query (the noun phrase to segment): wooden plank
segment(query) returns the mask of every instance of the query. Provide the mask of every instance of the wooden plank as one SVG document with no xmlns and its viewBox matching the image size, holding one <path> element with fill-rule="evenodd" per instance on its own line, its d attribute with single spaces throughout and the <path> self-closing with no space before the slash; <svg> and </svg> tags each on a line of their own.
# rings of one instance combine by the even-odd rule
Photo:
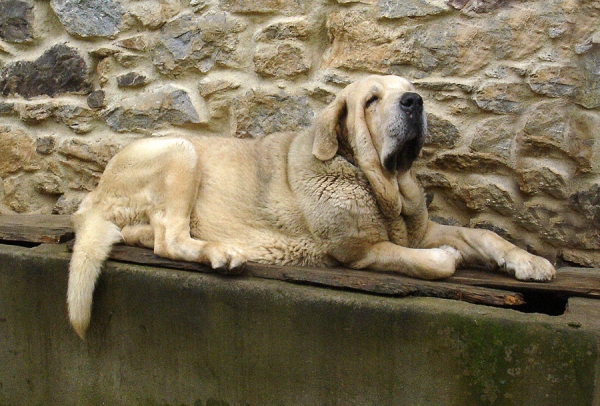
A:
<svg viewBox="0 0 600 406">
<path fill-rule="evenodd" d="M 5 241 L 31 242 L 34 243 L 62 243 L 70 240 L 74 238 L 74 234 L 72 228 L 70 215 L 0 215 L 0 240 Z"/>
<path fill-rule="evenodd" d="M 470 270 L 459 270 L 454 276 L 443 281 L 428 282 L 391 274 L 335 269 L 316 269 L 292 267 L 281 267 L 249 264 L 246 273 L 257 277 L 286 280 L 297 283 L 303 283 L 358 290 L 387 295 L 434 295 L 438 297 L 461 298 L 469 301 L 480 302 L 487 299 L 478 298 L 479 290 L 471 291 L 467 287 L 506 290 L 512 295 L 516 292 L 540 292 L 553 293 L 569 297 L 576 296 L 596 298 L 600 297 L 600 269 L 568 267 L 559 269 L 557 279 L 547 283 L 539 283 L 519 281 L 505 274 Z M 0 220 L 0 240 L 42 243 L 60 243 L 71 240 L 73 236 L 70 216 L 48 215 L 1 215 Z M 213 272 L 210 268 L 196 263 L 173 261 L 155 256 L 150 250 L 121 246 L 115 246 L 111 255 L 112 259 L 156 266 L 200 272 Z M 505 297 L 496 292 L 496 300 L 510 302 L 513 298 Z"/>
<path fill-rule="evenodd" d="M 409 296 L 434 297 L 466 301 L 472 303 L 499 306 L 517 306 L 525 303 L 523 295 L 519 293 L 495 289 L 419 280 L 398 275 L 394 275 L 365 271 L 360 271 L 345 269 L 332 269 L 265 265 L 261 264 L 247 264 L 244 270 L 244 275 L 268 279 L 358 291 L 401 297 Z M 181 261 L 173 261 L 155 256 L 150 250 L 127 246 L 117 245 L 111 251 L 110 259 L 133 263 L 208 273 L 215 272 L 210 268 L 200 264 Z"/>
<path fill-rule="evenodd" d="M 519 281 L 505 274 L 478 271 L 474 270 L 460 270 L 453 276 L 445 280 L 448 282 L 464 285 L 504 289 L 515 290 L 521 292 L 526 291 L 549 292 L 553 292 L 562 294 L 566 296 L 574 296 L 596 298 L 600 297 L 600 268 L 585 268 L 565 267 L 557 269 L 557 277 L 553 281 L 544 283 Z"/>
</svg>

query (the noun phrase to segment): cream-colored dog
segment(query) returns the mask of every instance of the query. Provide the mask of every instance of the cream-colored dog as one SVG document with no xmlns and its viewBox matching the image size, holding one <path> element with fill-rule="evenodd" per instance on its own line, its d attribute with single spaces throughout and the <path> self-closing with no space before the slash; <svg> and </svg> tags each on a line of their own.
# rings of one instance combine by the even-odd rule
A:
<svg viewBox="0 0 600 406">
<path fill-rule="evenodd" d="M 347 86 L 319 116 L 311 129 L 294 134 L 279 134 L 251 140 L 211 137 L 143 139 L 125 148 L 110 161 L 97 189 L 86 197 L 74 217 L 76 240 L 70 267 L 68 298 L 70 320 L 77 333 L 83 337 L 90 320 L 94 285 L 113 244 L 118 242 L 152 248 L 157 255 L 175 260 L 196 261 L 224 270 L 239 268 L 247 261 L 284 265 L 337 266 L 395 272 L 426 279 L 444 278 L 453 274 L 457 266 L 474 266 L 503 269 L 521 280 L 547 281 L 555 277 L 554 267 L 545 259 L 530 254 L 489 231 L 439 225 L 429 221 L 423 191 L 410 168 L 423 146 L 427 128 L 422 99 L 407 80 L 393 76 L 371 76 Z"/>
</svg>

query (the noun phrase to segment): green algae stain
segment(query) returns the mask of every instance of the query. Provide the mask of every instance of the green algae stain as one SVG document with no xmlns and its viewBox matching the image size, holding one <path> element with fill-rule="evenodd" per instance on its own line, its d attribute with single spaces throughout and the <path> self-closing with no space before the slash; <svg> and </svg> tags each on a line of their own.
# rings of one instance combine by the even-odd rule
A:
<svg viewBox="0 0 600 406">
<path fill-rule="evenodd" d="M 448 349 L 456 357 L 461 373 L 460 379 L 461 385 L 468 393 L 464 393 L 464 405 L 553 405 L 560 406 L 591 405 L 593 401 L 591 397 L 594 392 L 594 377 L 581 372 L 593 370 L 598 357 L 598 339 L 591 334 L 582 333 L 574 336 L 573 331 L 560 330 L 547 325 L 536 323 L 518 325 L 486 320 L 466 320 L 462 318 L 456 318 L 437 334 L 444 335 Z M 551 396 L 547 391 L 548 387 L 553 388 Z"/>
</svg>

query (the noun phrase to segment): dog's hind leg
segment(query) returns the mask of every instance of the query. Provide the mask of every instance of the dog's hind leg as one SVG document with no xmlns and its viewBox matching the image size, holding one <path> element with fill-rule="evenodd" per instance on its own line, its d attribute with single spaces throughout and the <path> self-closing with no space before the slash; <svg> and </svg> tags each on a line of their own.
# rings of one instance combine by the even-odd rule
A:
<svg viewBox="0 0 600 406">
<path fill-rule="evenodd" d="M 208 242 L 192 238 L 190 232 L 190 221 L 193 209 L 195 205 L 201 180 L 197 153 L 189 143 L 183 143 L 178 146 L 177 154 L 172 156 L 167 172 L 163 174 L 163 184 L 161 200 L 156 208 L 147 213 L 150 220 L 152 233 L 147 228 L 140 226 L 130 229 L 128 236 L 133 238 L 138 245 L 150 246 L 149 239 L 153 234 L 153 247 L 156 255 L 176 260 L 205 263 L 216 269 L 226 271 L 240 268 L 247 260 L 245 255 L 240 250 L 227 244 L 216 242 Z"/>
<path fill-rule="evenodd" d="M 121 232 L 124 244 L 132 246 L 138 246 L 153 249 L 154 247 L 154 231 L 153 227 L 149 224 L 138 224 L 134 225 L 128 225 L 124 226 Z"/>
</svg>

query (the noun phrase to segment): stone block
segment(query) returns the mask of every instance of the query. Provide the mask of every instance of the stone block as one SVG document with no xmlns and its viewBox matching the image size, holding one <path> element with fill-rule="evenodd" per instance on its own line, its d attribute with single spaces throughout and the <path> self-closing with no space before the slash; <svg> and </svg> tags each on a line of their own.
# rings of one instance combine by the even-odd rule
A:
<svg viewBox="0 0 600 406">
<path fill-rule="evenodd" d="M 60 196 L 56 202 L 52 210 L 52 214 L 64 215 L 67 214 L 73 214 L 78 208 L 85 195 L 84 193 L 78 192 L 74 192 L 68 191 L 68 192 Z"/>
<path fill-rule="evenodd" d="M 66 125 L 73 131 L 78 134 L 84 134 L 92 131 L 95 127 L 95 121 L 97 117 L 95 112 L 89 108 L 71 105 L 58 106 L 54 111 L 54 115 L 62 122 Z"/>
<path fill-rule="evenodd" d="M 294 0 L 219 0 L 219 4 L 222 9 L 232 12 L 247 14 L 272 14 L 295 15 L 303 14 L 307 11 L 308 2 L 301 2 Z"/>
<path fill-rule="evenodd" d="M 567 168 L 557 163 L 547 160 L 535 163 L 540 166 L 518 169 L 518 177 L 520 190 L 528 194 L 537 195 L 545 193 L 557 199 L 565 199 L 568 195 L 567 186 L 571 178 Z"/>
<path fill-rule="evenodd" d="M 137 72 L 129 72 L 129 73 L 117 76 L 117 87 L 136 88 L 145 86 L 148 82 L 148 78 L 144 74 Z"/>
<path fill-rule="evenodd" d="M 293 39 L 306 40 L 309 36 L 311 32 L 311 28 L 310 24 L 306 18 L 295 18 L 270 24 L 259 32 L 256 37 L 257 41 L 266 42 L 276 40 L 288 40 Z"/>
<path fill-rule="evenodd" d="M 473 210 L 481 212 L 482 211 L 493 210 L 504 215 L 512 215 L 515 211 L 520 202 L 519 198 L 513 187 L 509 182 L 505 180 L 487 178 L 479 183 L 473 184 L 465 184 L 459 187 L 455 191 L 464 201 L 467 207 Z"/>
<path fill-rule="evenodd" d="M 582 81 L 581 73 L 577 68 L 570 66 L 541 66 L 534 69 L 527 78 L 527 82 L 532 91 L 539 94 L 550 97 L 556 97 L 571 96 L 575 94 Z"/>
<path fill-rule="evenodd" d="M 524 115 L 524 124 L 518 135 L 517 141 L 521 145 L 527 147 L 530 154 L 538 156 L 545 156 L 544 149 L 555 148 L 561 151 L 574 161 L 582 172 L 598 171 L 600 164 L 598 157 L 598 147 L 597 130 L 600 126 L 600 117 L 596 112 L 578 108 L 572 105 L 561 102 L 545 102 L 532 106 Z"/>
<path fill-rule="evenodd" d="M 15 104 L 14 103 L 0 102 L 0 116 L 8 116 L 16 114 L 17 112 L 15 108 Z"/>
<path fill-rule="evenodd" d="M 488 153 L 475 153 L 470 151 L 466 151 L 462 150 L 453 151 L 446 153 L 440 153 L 436 155 L 428 165 L 434 169 L 451 170 L 466 173 L 466 172 L 481 173 L 501 173 L 506 168 L 506 164 L 503 159 L 495 155 Z"/>
<path fill-rule="evenodd" d="M 322 68 L 339 68 L 380 73 L 388 72 L 391 53 L 391 44 L 398 36 L 394 29 L 380 25 L 375 20 L 375 16 L 371 16 L 368 11 L 360 10 L 352 10 L 348 11 L 335 11 L 329 14 L 326 25 L 330 39 L 330 46 L 324 56 Z M 406 46 L 401 49 L 405 53 L 412 47 Z"/>
<path fill-rule="evenodd" d="M 36 139 L 36 152 L 39 154 L 44 155 L 48 155 L 55 151 L 55 138 L 51 136 L 44 136 L 46 137 L 41 137 Z"/>
<path fill-rule="evenodd" d="M 475 13 L 477 14 L 489 12 L 497 9 L 503 5 L 504 0 L 448 0 L 446 3 L 454 8 L 461 10 L 464 13 Z"/>
<path fill-rule="evenodd" d="M 297 96 L 284 93 L 273 94 L 262 90 L 248 92 L 235 98 L 232 104 L 232 116 L 233 123 L 232 134 L 241 138 L 262 136 L 268 134 L 287 131 L 299 131 L 310 126 L 314 117 L 314 111 L 309 107 L 307 96 Z"/>
<path fill-rule="evenodd" d="M 508 164 L 511 158 L 516 136 L 516 131 L 513 126 L 515 120 L 504 117 L 492 117 L 479 122 L 476 126 L 473 132 L 473 137 L 469 147 L 474 152 L 489 154 Z"/>
<path fill-rule="evenodd" d="M 576 264 L 587 267 L 596 268 L 600 268 L 600 252 L 596 250 L 563 249 L 562 256 L 565 260 L 570 262 Z"/>
<path fill-rule="evenodd" d="M 12 212 L 20 214 L 35 212 L 42 214 L 50 212 L 45 201 L 39 195 L 33 184 L 32 177 L 21 173 L 4 179 L 3 185 L 4 195 L 0 204 L 9 208 Z"/>
<path fill-rule="evenodd" d="M 204 78 L 199 82 L 198 87 L 199 92 L 202 97 L 208 98 L 216 94 L 222 94 L 222 93 L 237 89 L 240 87 L 240 83 L 225 79 L 216 79 Z"/>
<path fill-rule="evenodd" d="M 306 52 L 302 44 L 295 42 L 288 42 L 272 44 L 262 44 L 258 45 L 255 51 L 253 59 L 255 70 L 260 76 L 278 78 L 291 78 L 307 72 L 310 67 Z"/>
<path fill-rule="evenodd" d="M 88 0 L 84 1 L 74 0 L 51 0 L 50 4 L 61 23 L 71 35 L 86 37 L 113 37 L 119 33 L 122 25 L 124 11 L 121 2 L 113 0 Z"/>
<path fill-rule="evenodd" d="M 149 46 L 149 40 L 147 36 L 143 34 L 137 35 L 117 41 L 115 44 L 120 47 L 131 50 L 136 51 L 141 51 L 139 52 L 147 51 Z"/>
<path fill-rule="evenodd" d="M 85 94 L 91 91 L 89 78 L 86 63 L 77 50 L 64 44 L 54 46 L 35 61 L 18 61 L 5 66 L 0 74 L 0 88 L 5 96 L 10 95 L 19 95 L 28 98 L 44 95 L 51 96 L 70 93 L 79 94 Z"/>
<path fill-rule="evenodd" d="M 579 66 L 582 72 L 582 82 L 578 92 L 575 96 L 575 102 L 588 109 L 596 109 L 600 107 L 600 76 L 598 72 L 600 72 L 600 34 L 597 34 L 591 42 L 591 47 L 579 57 Z"/>
<path fill-rule="evenodd" d="M 90 93 L 87 98 L 87 103 L 89 107 L 95 110 L 102 109 L 105 105 L 105 92 L 102 90 L 97 90 Z"/>
<path fill-rule="evenodd" d="M 167 75 L 177 75 L 187 71 L 198 71 L 202 73 L 207 73 L 216 65 L 228 67 L 236 66 L 236 54 L 239 41 L 238 34 L 245 29 L 245 25 L 225 12 L 209 12 L 199 17 L 191 14 L 185 14 L 170 21 L 163 26 L 158 37 L 158 44 L 154 50 L 153 57 L 153 63 L 160 72 Z"/>
<path fill-rule="evenodd" d="M 5 41 L 9 42 L 18 43 L 27 42 L 33 40 L 33 24 L 34 20 L 33 5 L 30 1 L 14 0 L 3 0 L 0 4 L 0 38 Z"/>
<path fill-rule="evenodd" d="M 473 98 L 478 107 L 484 110 L 499 114 L 504 114 L 519 113 L 523 111 L 526 105 L 526 101 L 531 98 L 530 92 L 526 86 L 519 83 L 486 83 L 475 91 Z"/>
<path fill-rule="evenodd" d="M 64 140 L 57 148 L 58 155 L 56 159 L 56 164 L 64 174 L 64 178 L 67 180 L 68 188 L 75 191 L 84 191 L 88 192 L 94 189 L 97 185 L 98 181 L 108 162 L 122 147 L 119 145 L 108 141 L 98 142 L 86 141 L 76 138 Z"/>
<path fill-rule="evenodd" d="M 117 132 L 130 131 L 147 132 L 165 127 L 169 125 L 176 125 L 197 124 L 204 121 L 185 90 L 168 85 L 153 91 L 149 91 L 130 98 L 124 99 L 119 106 L 112 109 L 105 114 L 106 121 L 110 128 Z"/>
<path fill-rule="evenodd" d="M 18 128 L 4 126 L 0 126 L 0 155 L 3 159 L 0 159 L 0 176 L 4 177 L 5 175 L 21 171 L 29 171 L 37 169 L 41 166 L 36 151 L 36 143 L 34 139 L 24 131 Z"/>
<path fill-rule="evenodd" d="M 451 149 L 455 147 L 461 138 L 459 131 L 456 126 L 449 121 L 440 117 L 437 115 L 432 113 L 428 113 L 427 116 L 428 132 L 425 143 L 425 147 L 440 149 Z"/>
<path fill-rule="evenodd" d="M 421 17 L 433 15 L 438 15 L 449 11 L 450 9 L 444 0 L 411 0 L 407 1 L 385 0 L 378 0 L 377 5 L 379 9 L 379 16 L 383 18 L 394 19 L 408 17 Z"/>
<path fill-rule="evenodd" d="M 584 188 L 572 194 L 569 198 L 570 205 L 577 211 L 583 214 L 590 223 L 590 225 L 598 230 L 600 229 L 600 183 L 595 183 L 586 188 Z"/>
<path fill-rule="evenodd" d="M 54 174 L 47 172 L 37 172 L 32 176 L 32 180 L 33 188 L 39 193 L 45 195 L 62 195 L 65 191 L 65 181 L 60 177 Z"/>
<path fill-rule="evenodd" d="M 53 116 L 56 105 L 53 103 L 48 103 L 42 102 L 44 103 L 21 104 L 17 104 L 15 110 L 18 112 L 20 120 L 28 124 L 39 124 Z"/>
</svg>

